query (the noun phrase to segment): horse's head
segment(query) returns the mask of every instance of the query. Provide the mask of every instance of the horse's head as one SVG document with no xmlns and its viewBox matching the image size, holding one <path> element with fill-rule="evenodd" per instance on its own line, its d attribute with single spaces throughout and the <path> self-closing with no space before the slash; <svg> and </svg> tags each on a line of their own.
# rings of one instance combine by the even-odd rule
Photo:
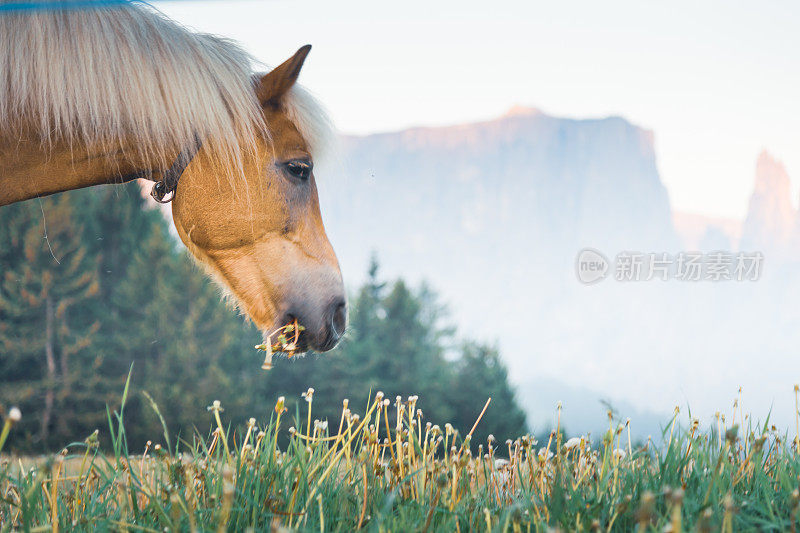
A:
<svg viewBox="0 0 800 533">
<path fill-rule="evenodd" d="M 262 331 L 269 332 L 296 319 L 306 329 L 301 336 L 300 347 L 323 351 L 331 349 L 343 334 L 346 323 L 345 293 L 336 256 L 327 238 L 321 217 L 310 143 L 302 134 L 291 105 L 292 90 L 310 46 L 299 50 L 293 57 L 256 81 L 254 87 L 268 132 L 256 141 L 255 156 L 249 156 L 242 162 L 244 179 L 231 179 L 214 170 L 213 155 L 202 150 L 181 178 L 172 204 L 174 222 L 180 237 L 190 250 L 230 292 L 239 305 Z"/>
</svg>

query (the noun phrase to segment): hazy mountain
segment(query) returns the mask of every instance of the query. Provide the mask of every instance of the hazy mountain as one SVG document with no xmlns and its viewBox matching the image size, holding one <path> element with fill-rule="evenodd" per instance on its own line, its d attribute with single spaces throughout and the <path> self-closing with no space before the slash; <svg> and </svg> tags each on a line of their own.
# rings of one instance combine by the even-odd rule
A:
<svg viewBox="0 0 800 533">
<path fill-rule="evenodd" d="M 741 249 L 758 249 L 781 254 L 785 253 L 793 240 L 793 235 L 796 231 L 797 212 L 792 206 L 789 177 L 783 165 L 764 150 L 757 160 L 754 191 L 751 197 L 747 215 L 742 228 Z"/>
<path fill-rule="evenodd" d="M 762 151 L 756 161 L 753 191 L 750 198 L 747 214 L 744 221 L 733 219 L 678 211 L 673 213 L 673 222 L 677 233 L 685 248 L 703 250 L 760 250 L 769 253 L 771 259 L 783 261 L 798 256 L 794 251 L 800 243 L 800 214 L 793 206 L 790 189 L 790 178 L 782 163 L 766 151 Z"/>
<path fill-rule="evenodd" d="M 490 310 L 498 317 L 498 328 L 529 300 L 558 296 L 558 287 L 575 281 L 572 268 L 578 249 L 588 246 L 615 252 L 626 249 L 672 246 L 676 243 L 667 193 L 657 174 L 652 134 L 618 117 L 584 120 L 556 118 L 530 108 L 515 108 L 511 113 L 492 121 L 448 127 L 423 128 L 344 139 L 344 159 L 339 171 L 323 180 L 323 206 L 328 229 L 348 276 L 361 276 L 370 253 L 374 250 L 390 271 L 430 280 L 458 310 L 473 318 L 470 324 L 485 326 L 483 294 L 514 292 L 501 309 Z M 547 284 L 531 283 L 531 277 L 547 278 Z"/>
<path fill-rule="evenodd" d="M 676 211 L 673 214 L 673 224 L 683 247 L 688 250 L 725 250 L 738 249 L 742 230 L 742 221 L 730 218 L 709 216 L 695 213 Z"/>
<path fill-rule="evenodd" d="M 344 169 L 326 188 L 326 214 L 334 226 L 333 233 L 348 225 L 341 221 L 357 213 L 360 221 L 359 249 L 365 242 L 387 248 L 384 253 L 420 254 L 441 253 L 448 258 L 452 252 L 442 250 L 461 243 L 485 247 L 488 253 L 513 253 L 512 247 L 581 245 L 608 246 L 620 245 L 641 247 L 674 239 L 668 197 L 656 170 L 652 134 L 618 117 L 593 120 L 577 120 L 552 117 L 534 109 L 516 108 L 501 118 L 485 122 L 440 128 L 423 128 L 345 139 Z M 340 245 L 349 246 L 352 239 L 342 236 Z M 386 234 L 395 234 L 392 244 L 386 244 Z"/>
<path fill-rule="evenodd" d="M 527 406 L 528 422 L 533 433 L 539 435 L 544 434 L 557 427 L 557 407 L 560 402 L 562 409 L 561 423 L 568 436 L 579 434 L 590 434 L 592 440 L 600 440 L 609 427 L 608 410 L 612 411 L 614 425 L 623 424 L 629 419 L 632 438 L 638 440 L 646 440 L 649 435 L 658 441 L 664 427 L 671 421 L 668 413 L 657 413 L 639 408 L 629 401 L 620 401 L 610 400 L 607 394 L 586 388 L 572 386 L 562 381 L 546 378 L 536 378 L 519 385 L 518 396 L 522 404 Z"/>
</svg>

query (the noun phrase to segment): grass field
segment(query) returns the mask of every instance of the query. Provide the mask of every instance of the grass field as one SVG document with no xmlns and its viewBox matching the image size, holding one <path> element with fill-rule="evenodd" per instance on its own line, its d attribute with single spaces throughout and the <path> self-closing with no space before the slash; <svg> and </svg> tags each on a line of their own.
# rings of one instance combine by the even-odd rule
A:
<svg viewBox="0 0 800 533">
<path fill-rule="evenodd" d="M 345 401 L 341 419 L 327 424 L 313 419 L 313 390 L 303 393 L 309 410 L 289 417 L 280 400 L 266 423 L 251 419 L 240 433 L 229 430 L 218 401 L 208 407 L 213 430 L 207 437 L 196 436 L 190 441 L 173 442 L 166 431 L 136 453 L 127 449 L 123 419 L 126 390 L 120 411 L 108 416 L 114 450 L 99 450 L 96 434 L 52 457 L 27 463 L 4 456 L 0 472 L 0 530 L 43 531 L 262 531 L 511 531 L 787 531 L 794 531 L 800 500 L 800 467 L 796 437 L 789 438 L 766 425 L 754 428 L 734 406 L 733 426 L 722 415 L 705 424 L 690 420 L 681 425 L 679 412 L 666 424 L 663 436 L 638 446 L 630 441 L 630 426 L 609 421 L 609 431 L 594 443 L 577 436 L 564 441 L 558 427 L 544 443 L 526 435 L 508 442 L 472 442 L 469 430 L 430 424 L 417 407 L 417 398 L 390 400 L 377 393 L 360 412 Z M 4 433 L 13 428 L 7 419 Z"/>
</svg>

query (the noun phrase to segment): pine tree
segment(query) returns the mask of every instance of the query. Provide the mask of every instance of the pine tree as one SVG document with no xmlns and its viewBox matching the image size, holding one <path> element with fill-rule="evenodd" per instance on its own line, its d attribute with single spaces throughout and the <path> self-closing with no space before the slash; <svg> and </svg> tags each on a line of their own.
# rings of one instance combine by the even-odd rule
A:
<svg viewBox="0 0 800 533">
<path fill-rule="evenodd" d="M 0 240 L 2 275 L 0 294 L 0 314 L 3 324 L 0 330 L 0 350 L 4 355 L 4 381 L 8 382 L 2 389 L 2 401 L 18 403 L 34 416 L 26 417 L 26 431 L 30 437 L 35 430 L 29 421 L 38 420 L 37 440 L 47 442 L 55 425 L 61 433 L 77 421 L 73 406 L 80 402 L 85 392 L 82 379 L 86 368 L 85 356 L 99 326 L 82 310 L 83 304 L 96 296 L 98 289 L 97 263 L 87 253 L 71 197 L 62 195 L 45 199 L 38 199 L 5 208 L 0 213 Z"/>
<path fill-rule="evenodd" d="M 171 430 L 189 434 L 195 426 L 204 430 L 209 422 L 205 408 L 214 399 L 222 400 L 230 416 L 241 419 L 252 414 L 254 391 L 259 387 L 258 356 L 253 347 L 259 335 L 221 301 L 219 290 L 199 269 L 189 255 L 170 234 L 168 224 L 159 211 L 148 208 L 135 185 L 121 188 L 97 188 L 86 228 L 101 257 L 101 291 L 105 296 L 94 309 L 101 323 L 102 367 L 100 373 L 105 377 L 103 394 L 112 405 L 116 402 L 132 364 L 132 388 L 125 415 L 128 422 L 128 441 L 133 450 L 139 448 L 148 440 L 161 433 L 160 422 L 144 392 L 154 399 Z"/>
<path fill-rule="evenodd" d="M 259 369 L 259 356 L 253 346 L 260 338 L 253 329 L 245 326 L 242 319 L 223 304 L 218 290 L 199 270 L 187 254 L 182 252 L 169 254 L 149 252 L 161 249 L 154 232 L 154 242 L 144 248 L 141 259 L 151 257 L 150 265 L 161 254 L 159 281 L 151 283 L 151 302 L 140 307 L 141 322 L 147 330 L 141 333 L 150 345 L 147 349 L 140 344 L 127 354 L 134 362 L 135 391 L 146 391 L 159 405 L 168 407 L 161 411 L 171 428 L 187 436 L 195 427 L 205 432 L 209 422 L 206 406 L 216 399 L 221 400 L 230 419 L 242 421 L 253 415 L 256 404 L 253 393 L 264 375 Z M 149 438 L 145 431 L 160 424 L 148 401 L 138 395 L 131 407 L 131 415 L 137 417 L 143 430 L 129 433 L 132 440 L 140 444 Z M 125 294 L 141 285 L 147 272 L 137 267 L 121 287 L 121 293 Z"/>
<path fill-rule="evenodd" d="M 80 409 L 86 424 L 93 423 L 102 430 L 107 405 L 115 409 L 134 361 L 132 380 L 133 388 L 125 414 L 131 430 L 150 431 L 151 435 L 161 433 L 158 421 L 144 428 L 138 416 L 141 398 L 135 394 L 141 362 L 157 356 L 161 346 L 157 343 L 160 321 L 157 311 L 175 290 L 169 279 L 177 246 L 169 235 L 167 222 L 157 210 L 148 207 L 137 183 L 121 186 L 107 186 L 66 193 L 83 195 L 81 205 L 84 238 L 99 262 L 99 296 L 87 310 L 101 326 L 92 350 L 92 367 L 85 377 L 90 383 L 96 401 Z M 131 445 L 140 444 L 132 440 Z"/>
<path fill-rule="evenodd" d="M 378 336 L 383 353 L 373 353 L 372 357 L 379 358 L 383 363 L 380 367 L 379 374 L 384 382 L 388 384 L 386 392 L 405 398 L 410 395 L 418 395 L 421 399 L 421 405 L 431 418 L 446 422 L 451 420 L 452 414 L 451 403 L 448 397 L 452 376 L 451 367 L 445 359 L 446 345 L 453 331 L 441 327 L 435 296 L 424 286 L 416 293 L 412 292 L 402 280 L 397 280 L 381 304 L 386 313 L 379 323 Z"/>
<path fill-rule="evenodd" d="M 526 432 L 526 417 L 516 400 L 513 389 L 508 381 L 507 370 L 496 348 L 472 342 L 468 342 L 463 345 L 461 355 L 455 365 L 455 377 L 450 396 L 455 410 L 454 425 L 464 432 L 469 431 L 480 413 L 486 399 L 491 397 L 491 403 L 473 435 L 473 442 L 477 443 L 484 442 L 490 433 L 501 442 L 509 438 L 513 439 Z"/>
</svg>

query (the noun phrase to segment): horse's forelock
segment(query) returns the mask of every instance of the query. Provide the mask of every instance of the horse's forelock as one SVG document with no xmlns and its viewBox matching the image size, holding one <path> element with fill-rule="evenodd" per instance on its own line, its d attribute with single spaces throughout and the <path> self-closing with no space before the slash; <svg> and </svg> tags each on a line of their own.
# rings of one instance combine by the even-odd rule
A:
<svg viewBox="0 0 800 533">
<path fill-rule="evenodd" d="M 324 161 L 334 156 L 337 149 L 337 143 L 338 135 L 327 112 L 317 99 L 313 97 L 309 91 L 299 85 L 295 85 L 290 91 L 286 103 L 286 110 L 289 118 L 295 125 L 308 144 L 315 161 Z"/>
</svg>

